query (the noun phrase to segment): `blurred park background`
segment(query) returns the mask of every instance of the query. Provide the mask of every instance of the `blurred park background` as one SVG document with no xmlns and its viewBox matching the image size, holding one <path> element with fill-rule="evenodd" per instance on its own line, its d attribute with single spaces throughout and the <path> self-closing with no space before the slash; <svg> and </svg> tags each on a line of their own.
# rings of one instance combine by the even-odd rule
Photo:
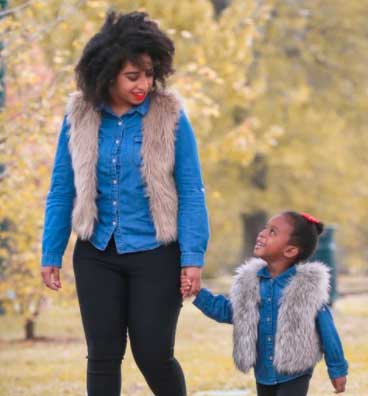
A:
<svg viewBox="0 0 368 396">
<path fill-rule="evenodd" d="M 40 284 L 40 246 L 44 207 L 58 134 L 68 94 L 75 90 L 73 69 L 87 40 L 98 30 L 108 9 L 121 11 L 146 10 L 172 38 L 176 44 L 175 73 L 169 85 L 180 92 L 196 133 L 206 187 L 212 234 L 203 277 L 215 290 L 227 292 L 232 271 L 251 251 L 255 233 L 269 216 L 285 209 L 309 212 L 335 229 L 330 245 L 337 268 L 339 297 L 334 305 L 336 318 L 350 363 L 350 375 L 347 395 L 368 395 L 368 349 L 366 338 L 368 327 L 368 207 L 368 139 L 365 128 L 368 123 L 368 0 L 0 0 L 0 283 L 0 396 L 84 395 L 85 352 L 70 260 L 74 241 L 72 237 L 66 253 L 62 272 L 63 290 L 55 295 Z M 255 395 L 253 376 L 238 374 L 231 361 L 231 327 L 216 324 L 201 316 L 189 303 L 185 303 L 178 331 L 177 350 L 188 380 L 189 396 L 211 389 L 248 389 L 239 395 Z M 124 361 L 124 395 L 149 396 L 149 392 L 130 355 Z M 324 366 L 320 363 L 312 382 L 312 396 L 333 394 Z"/>
</svg>

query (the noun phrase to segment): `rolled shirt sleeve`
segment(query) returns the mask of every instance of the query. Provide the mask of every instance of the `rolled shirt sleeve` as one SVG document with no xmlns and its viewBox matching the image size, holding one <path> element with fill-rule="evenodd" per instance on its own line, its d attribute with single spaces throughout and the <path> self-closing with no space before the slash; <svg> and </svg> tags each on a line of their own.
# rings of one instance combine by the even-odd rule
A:
<svg viewBox="0 0 368 396">
<path fill-rule="evenodd" d="M 70 153 L 68 147 L 69 136 L 68 136 L 69 126 L 65 116 L 59 136 L 51 179 L 50 188 L 47 195 L 45 213 L 42 243 L 42 266 L 51 266 L 62 267 L 62 258 L 66 248 L 71 232 L 71 218 L 74 199 L 75 195 L 74 178 Z"/>
<path fill-rule="evenodd" d="M 340 377 L 346 376 L 348 372 L 348 363 L 345 358 L 341 342 L 333 320 L 332 314 L 328 306 L 326 304 L 318 313 L 316 322 L 326 363 L 329 377 L 332 379 Z"/>
<path fill-rule="evenodd" d="M 208 242 L 209 236 L 209 230 L 208 217 L 205 199 L 205 190 L 202 178 L 197 145 L 192 127 L 184 111 L 181 111 L 180 117 L 178 122 L 175 149 L 175 165 L 174 174 L 178 195 L 178 237 L 181 253 L 181 265 L 202 267 L 204 264 L 204 257 Z"/>
</svg>

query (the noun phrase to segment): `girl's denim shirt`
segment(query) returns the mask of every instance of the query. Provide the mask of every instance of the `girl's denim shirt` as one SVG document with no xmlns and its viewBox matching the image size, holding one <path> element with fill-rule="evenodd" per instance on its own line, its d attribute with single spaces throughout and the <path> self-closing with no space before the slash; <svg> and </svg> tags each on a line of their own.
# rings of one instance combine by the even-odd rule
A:
<svg viewBox="0 0 368 396">
<path fill-rule="evenodd" d="M 271 278 L 267 267 L 262 268 L 258 273 L 260 284 L 261 303 L 259 307 L 260 317 L 258 326 L 257 351 L 257 359 L 254 369 L 256 381 L 262 384 L 269 385 L 286 382 L 303 375 L 312 374 L 313 367 L 304 372 L 296 373 L 292 375 L 288 375 L 277 372 L 273 366 L 273 361 L 278 310 L 279 304 L 283 289 L 289 282 L 296 272 L 295 266 L 293 266 L 275 278 Z M 347 375 L 348 368 L 348 364 L 344 357 L 343 349 L 335 326 L 331 312 L 328 306 L 323 306 L 316 316 L 316 325 L 329 374 L 331 379 Z M 193 303 L 197 307 L 205 314 L 216 321 L 224 323 L 232 323 L 232 309 L 230 300 L 226 297 L 222 295 L 213 295 L 208 289 L 201 289 Z"/>
</svg>

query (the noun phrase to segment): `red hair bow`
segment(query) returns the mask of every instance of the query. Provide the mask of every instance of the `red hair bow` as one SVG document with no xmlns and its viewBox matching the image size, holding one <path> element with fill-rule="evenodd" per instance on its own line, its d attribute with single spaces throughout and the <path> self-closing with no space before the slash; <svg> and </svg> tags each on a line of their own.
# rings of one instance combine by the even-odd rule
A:
<svg viewBox="0 0 368 396">
<path fill-rule="evenodd" d="M 322 223 L 314 217 L 307 213 L 300 213 L 305 219 L 312 223 L 318 224 Z"/>
</svg>

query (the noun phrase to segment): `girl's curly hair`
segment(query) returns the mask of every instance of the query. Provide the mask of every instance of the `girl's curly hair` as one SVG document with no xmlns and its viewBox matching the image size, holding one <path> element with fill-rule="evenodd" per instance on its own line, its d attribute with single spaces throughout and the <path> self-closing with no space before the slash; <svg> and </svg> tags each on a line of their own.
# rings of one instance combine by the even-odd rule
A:
<svg viewBox="0 0 368 396">
<path fill-rule="evenodd" d="M 128 61 L 139 66 L 141 54 L 148 54 L 152 60 L 154 77 L 153 89 L 157 88 L 157 81 L 164 87 L 166 78 L 174 72 L 173 65 L 173 58 L 175 50 L 173 42 L 158 26 L 153 20 L 149 19 L 148 14 L 143 12 L 133 12 L 126 14 L 118 14 L 114 12 L 107 13 L 105 22 L 99 32 L 92 37 L 85 47 L 81 57 L 75 69 L 77 87 L 83 94 L 85 100 L 96 106 L 104 102 L 108 102 L 110 98 L 109 87 L 116 78 L 124 64 Z"/>
</svg>

